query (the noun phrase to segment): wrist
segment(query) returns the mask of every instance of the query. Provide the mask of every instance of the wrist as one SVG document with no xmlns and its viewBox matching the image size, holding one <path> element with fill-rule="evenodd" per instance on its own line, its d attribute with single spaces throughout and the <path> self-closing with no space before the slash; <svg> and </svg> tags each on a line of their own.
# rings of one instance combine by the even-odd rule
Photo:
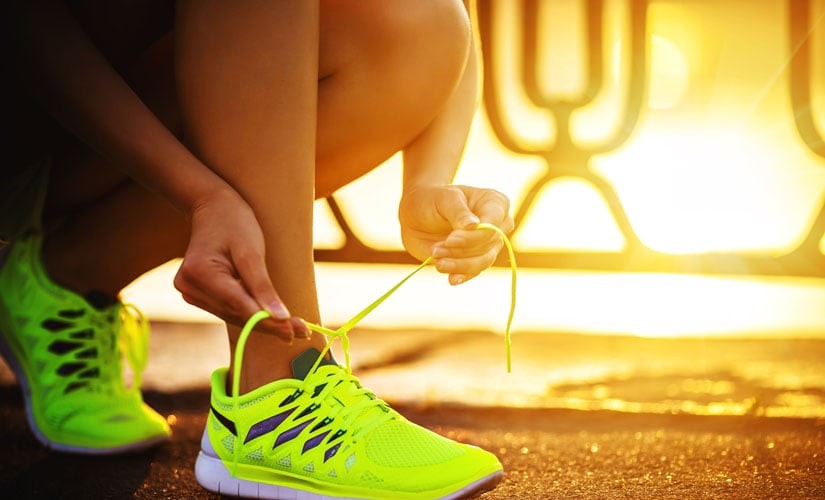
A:
<svg viewBox="0 0 825 500">
<path fill-rule="evenodd" d="M 452 185 L 450 181 L 438 180 L 435 179 L 431 180 L 417 180 L 413 182 L 405 182 L 402 189 L 402 197 L 417 191 L 421 191 L 431 189 L 436 189 L 447 188 Z"/>
<path fill-rule="evenodd" d="M 191 220 L 194 215 L 198 212 L 209 206 L 214 206 L 215 204 L 228 203 L 235 205 L 246 205 L 245 200 L 229 185 L 222 181 L 213 184 L 203 186 L 189 193 L 187 202 L 184 205 L 183 210 L 187 220 Z"/>
</svg>

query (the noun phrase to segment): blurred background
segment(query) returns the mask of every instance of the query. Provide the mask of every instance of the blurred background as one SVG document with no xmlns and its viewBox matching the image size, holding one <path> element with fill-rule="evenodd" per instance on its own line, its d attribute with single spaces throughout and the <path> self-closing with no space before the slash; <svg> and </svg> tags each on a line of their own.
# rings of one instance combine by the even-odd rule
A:
<svg viewBox="0 0 825 500">
<path fill-rule="evenodd" d="M 392 398 L 453 400 L 473 403 L 713 414 L 757 414 L 825 417 L 825 53 L 825 0 L 692 1 L 638 0 L 478 0 L 475 23 L 484 56 L 483 96 L 455 182 L 496 188 L 510 197 L 517 226 L 512 238 L 520 267 L 517 311 L 513 327 L 514 375 L 504 378 L 502 334 L 510 301 L 507 262 L 455 288 L 433 270 L 424 270 L 361 323 L 363 333 L 352 335 L 368 384 Z M 398 156 L 316 206 L 317 275 L 322 312 L 327 325 L 341 324 L 407 274 L 412 264 L 402 251 L 396 214 L 401 184 L 401 161 Z M 219 331 L 215 318 L 184 303 L 170 284 L 178 263 L 172 262 L 144 276 L 123 293 L 155 321 Z M 473 372 L 457 376 L 462 360 L 473 365 Z M 397 370 L 384 360 L 406 359 Z M 409 370 L 432 375 L 411 378 Z M 450 389 L 437 381 L 450 376 Z"/>
</svg>

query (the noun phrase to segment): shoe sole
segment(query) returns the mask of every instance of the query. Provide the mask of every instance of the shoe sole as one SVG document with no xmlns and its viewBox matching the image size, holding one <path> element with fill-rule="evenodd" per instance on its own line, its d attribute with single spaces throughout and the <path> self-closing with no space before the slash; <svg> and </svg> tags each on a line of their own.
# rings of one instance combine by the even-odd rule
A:
<svg viewBox="0 0 825 500">
<path fill-rule="evenodd" d="M 195 463 L 195 475 L 199 484 L 209 491 L 228 496 L 274 500 L 357 500 L 351 497 L 342 497 L 320 494 L 288 487 L 249 481 L 233 477 L 221 459 L 201 450 Z M 469 499 L 491 490 L 499 483 L 503 476 L 503 472 L 499 470 L 472 483 L 440 499 L 447 500 Z"/>
<path fill-rule="evenodd" d="M 27 419 L 30 429 L 38 441 L 47 448 L 59 452 L 90 455 L 114 455 L 142 451 L 160 444 L 169 440 L 168 436 L 159 436 L 129 444 L 115 447 L 99 448 L 77 446 L 56 442 L 49 439 L 40 431 L 33 414 L 31 399 L 31 391 L 25 371 L 17 359 L 12 348 L 6 341 L 5 335 L 0 331 L 0 354 L 6 361 L 15 375 L 22 392 L 24 399 Z"/>
</svg>

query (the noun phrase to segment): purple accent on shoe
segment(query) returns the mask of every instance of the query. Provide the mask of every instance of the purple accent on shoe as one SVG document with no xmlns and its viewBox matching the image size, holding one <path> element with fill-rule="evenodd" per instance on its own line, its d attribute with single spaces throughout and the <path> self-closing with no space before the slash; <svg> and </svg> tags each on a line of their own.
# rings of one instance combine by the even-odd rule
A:
<svg viewBox="0 0 825 500">
<path fill-rule="evenodd" d="M 244 444 L 260 436 L 275 430 L 296 408 L 292 408 L 277 415 L 268 418 L 253 425 L 250 429 L 245 439 Z"/>
<path fill-rule="evenodd" d="M 305 453 L 311 449 L 319 445 L 330 431 L 327 431 L 306 441 L 303 447 L 302 453 Z"/>
<path fill-rule="evenodd" d="M 341 443 L 340 442 L 326 450 L 326 451 L 324 455 L 324 462 L 328 461 L 331 458 L 336 454 L 341 445 Z"/>
<path fill-rule="evenodd" d="M 308 425 L 314 421 L 313 419 L 307 421 L 280 434 L 277 438 L 273 447 L 273 448 L 278 446 L 293 439 L 299 435 Z"/>
</svg>

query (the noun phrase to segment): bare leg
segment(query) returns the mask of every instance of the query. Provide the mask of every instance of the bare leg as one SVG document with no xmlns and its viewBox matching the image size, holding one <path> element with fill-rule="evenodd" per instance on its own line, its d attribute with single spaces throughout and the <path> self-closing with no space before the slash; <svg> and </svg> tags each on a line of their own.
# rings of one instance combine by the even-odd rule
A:
<svg viewBox="0 0 825 500">
<path fill-rule="evenodd" d="M 97 201 L 81 209 L 68 218 L 48 237 L 44 246 L 44 262 L 51 277 L 61 285 L 82 294 L 95 290 L 114 296 L 134 279 L 152 268 L 181 255 L 185 248 L 189 229 L 184 219 L 166 202 L 133 182 L 124 182 Z"/>
<path fill-rule="evenodd" d="M 459 1 L 447 0 L 369 0 L 356 2 L 331 0 L 321 2 L 320 72 L 316 188 L 316 196 L 324 197 L 362 175 L 414 141 L 443 109 L 463 74 L 468 52 L 466 11 Z"/>
<path fill-rule="evenodd" d="M 188 239 L 189 226 L 183 218 L 170 204 L 129 179 L 83 143 L 67 138 L 66 144 L 59 149 L 53 161 L 44 215 L 47 224 L 55 220 L 61 221 L 46 237 L 43 252 L 44 263 L 51 277 L 61 285 L 82 294 L 94 290 L 104 292 L 113 296 L 143 273 L 169 260 L 182 255 Z M 172 38 L 167 35 L 144 53 L 133 66 L 128 77 L 129 83 L 170 130 L 180 131 L 172 74 Z"/>
<path fill-rule="evenodd" d="M 179 91 L 184 122 L 199 156 L 237 189 L 257 213 L 266 239 L 268 268 L 277 289 L 293 313 L 315 322 L 319 318 L 313 271 L 311 229 L 315 179 L 315 102 L 319 102 L 325 122 L 320 126 L 333 149 L 319 150 L 319 171 L 323 171 L 324 192 L 346 182 L 414 139 L 438 113 L 460 78 L 467 53 L 466 37 L 461 37 L 454 58 L 441 58 L 456 27 L 467 26 L 453 22 L 462 7 L 440 1 L 410 9 L 410 3 L 387 6 L 387 2 L 325 2 L 321 73 L 324 82 L 318 92 L 314 84 L 320 72 L 313 59 L 318 22 L 308 2 L 273 8 L 272 3 L 223 12 L 224 4 L 206 6 L 200 2 L 181 10 L 176 28 Z M 242 378 L 243 391 L 289 374 L 288 360 L 311 345 L 321 345 L 322 339 L 316 338 L 287 347 L 274 337 L 256 336 L 249 343 Z M 320 167 L 335 156 L 338 169 Z M 229 327 L 230 345 L 234 345 L 238 331 Z M 335 37 L 337 27 L 351 38 Z M 350 148 L 343 146 L 357 134 Z M 352 33 L 369 33 L 363 38 Z"/>
<path fill-rule="evenodd" d="M 311 198 L 326 195 L 378 165 L 420 135 L 445 104 L 460 77 L 467 48 L 461 32 L 460 7 L 445 1 L 395 2 L 380 0 L 356 2 L 322 1 L 321 8 L 320 62 L 314 78 L 319 78 L 317 94 L 317 144 L 312 146 L 313 138 L 300 139 L 310 144 L 293 152 L 305 156 L 315 148 L 317 156 L 314 171 L 315 194 L 312 193 L 311 171 L 282 172 L 274 159 L 287 153 L 253 151 L 270 143 L 254 139 L 265 130 L 256 126 L 244 132 L 226 125 L 198 131 L 204 138 L 191 134 L 202 158 L 239 188 L 259 214 L 267 240 L 268 261 L 275 286 L 292 312 L 314 322 L 319 318 L 312 271 L 311 236 Z M 71 224 L 87 230 L 81 241 L 72 241 L 68 230 L 57 249 L 64 252 L 77 243 L 98 249 L 113 248 L 113 233 L 96 230 L 101 211 L 119 214 L 103 226 L 116 228 L 119 253 L 95 251 L 88 253 L 78 251 L 74 266 L 85 258 L 92 267 L 108 260 L 106 278 L 125 271 L 110 283 L 126 283 L 169 258 L 170 254 L 181 255 L 187 238 L 183 220 L 162 206 L 163 202 L 143 192 L 140 204 L 135 204 L 141 189 L 133 184 L 107 196 L 97 196 L 98 201 L 72 216 Z M 309 345 L 321 345 L 322 338 L 288 347 L 274 338 L 261 337 L 262 346 L 249 345 L 245 364 L 249 387 L 290 374 L 287 361 Z M 191 68 L 192 78 L 203 78 L 215 63 L 215 53 L 201 46 L 203 69 Z M 224 82 L 230 92 L 248 87 L 237 73 L 222 72 L 223 76 L 232 76 L 231 82 Z M 203 112 L 216 112 L 221 102 L 212 105 L 190 104 L 192 121 Z M 241 113 L 229 92 L 213 97 L 231 104 L 225 113 Z M 289 174 L 310 183 L 299 191 L 292 188 L 297 179 L 293 177 L 288 190 L 282 188 Z M 264 99 L 284 96 L 277 92 L 277 85 L 266 85 Z M 229 142 L 230 137 L 247 141 L 250 148 Z M 151 82 L 162 76 L 149 72 L 142 76 Z M 132 269 L 118 268 L 125 261 L 136 263 Z M 258 71 L 251 80 L 260 84 L 263 77 Z M 242 126 L 251 117 L 236 115 Z M 222 158 L 228 163 L 222 167 L 213 160 Z M 246 24 L 246 33 L 252 35 L 252 24 Z M 264 121 L 274 121 L 275 115 L 267 115 Z M 146 247 L 146 241 L 164 242 Z M 116 291 L 117 284 L 103 289 Z M 206 137 L 210 134 L 216 135 L 214 142 Z M 251 355 L 259 355 L 257 366 Z M 312 158 L 302 160 L 312 165 Z"/>
<path fill-rule="evenodd" d="M 184 128 L 196 155 L 235 188 L 253 209 L 263 230 L 266 244 L 266 264 L 276 289 L 293 314 L 313 322 L 320 320 L 315 289 L 311 231 L 314 193 L 317 85 L 318 5 L 308 1 L 227 3 L 197 0 L 179 4 L 176 26 L 176 71 Z M 287 361 L 311 345 L 321 346 L 324 339 L 297 340 L 290 346 L 274 336 L 257 335 L 249 338 L 240 387 L 245 391 L 275 379 L 291 376 Z M 233 350 L 239 334 L 239 328 L 228 326 L 230 346 Z"/>
</svg>

